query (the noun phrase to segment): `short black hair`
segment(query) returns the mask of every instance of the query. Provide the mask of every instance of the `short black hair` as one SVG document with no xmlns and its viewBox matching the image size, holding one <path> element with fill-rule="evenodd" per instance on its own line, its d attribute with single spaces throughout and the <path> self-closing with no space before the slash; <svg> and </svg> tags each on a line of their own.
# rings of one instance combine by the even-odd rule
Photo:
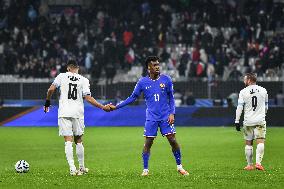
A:
<svg viewBox="0 0 284 189">
<path fill-rule="evenodd" d="M 147 68 L 150 62 L 151 64 L 152 60 L 153 62 L 158 61 L 159 61 L 159 57 L 157 56 L 148 56 L 146 59 L 145 63 L 145 67 Z"/>
<path fill-rule="evenodd" d="M 69 66 L 72 67 L 79 67 L 77 63 L 74 59 L 70 59 L 69 61 L 68 59 L 67 66 L 68 68 Z"/>
</svg>

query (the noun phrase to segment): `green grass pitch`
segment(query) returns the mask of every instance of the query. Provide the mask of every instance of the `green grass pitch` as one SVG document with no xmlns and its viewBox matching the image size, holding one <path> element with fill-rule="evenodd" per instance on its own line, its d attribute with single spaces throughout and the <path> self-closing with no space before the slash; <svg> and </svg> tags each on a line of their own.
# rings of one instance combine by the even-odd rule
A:
<svg viewBox="0 0 284 189">
<path fill-rule="evenodd" d="M 174 158 L 167 140 L 159 135 L 156 139 L 152 148 L 149 166 L 151 175 L 145 178 L 140 176 L 142 169 L 141 153 L 144 139 L 142 136 L 143 128 L 139 127 L 94 128 L 87 127 L 84 139 L 86 166 L 90 169 L 90 173 L 86 175 L 73 177 L 69 176 L 69 172 L 64 152 L 64 145 L 63 138 L 59 137 L 57 128 L 53 127 L 35 128 L 36 127 L 20 128 L 0 127 L 0 189 L 12 188 L 84 188 L 207 188 L 284 188 L 284 128 L 268 128 L 263 164 L 267 171 L 262 172 L 254 170 L 249 172 L 242 170 L 246 163 L 244 155 L 244 144 L 241 132 L 237 132 L 232 128 L 211 127 L 213 128 L 177 127 L 177 139 L 181 145 L 183 166 L 190 172 L 190 176 L 184 177 L 177 173 Z M 14 163 L 21 159 L 27 160 L 30 165 L 30 171 L 25 174 L 19 174 L 14 171 Z"/>
</svg>

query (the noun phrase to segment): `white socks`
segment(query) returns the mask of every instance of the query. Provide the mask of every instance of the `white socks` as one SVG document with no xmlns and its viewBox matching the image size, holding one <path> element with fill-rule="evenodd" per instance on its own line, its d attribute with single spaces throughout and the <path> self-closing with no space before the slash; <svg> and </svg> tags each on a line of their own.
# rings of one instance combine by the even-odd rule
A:
<svg viewBox="0 0 284 189">
<path fill-rule="evenodd" d="M 256 164 L 260 164 L 261 166 L 261 162 L 264 154 L 264 143 L 259 143 L 258 145 L 257 143 L 256 154 Z M 248 165 L 252 165 L 253 164 L 252 159 L 253 161 L 253 146 L 246 145 L 245 148 L 245 152 L 246 158 Z"/>
<path fill-rule="evenodd" d="M 260 164 L 261 166 L 261 162 L 264 154 L 264 143 L 259 143 L 258 145 L 257 143 L 256 156 L 256 164 Z"/>
<path fill-rule="evenodd" d="M 182 165 L 180 164 L 181 165 L 177 165 L 177 170 L 179 170 L 183 169 Z"/>
<path fill-rule="evenodd" d="M 68 142 L 65 142 L 65 150 L 66 158 L 68 162 L 70 169 L 70 171 L 75 171 L 76 169 L 75 165 L 74 165 L 73 150 L 73 145 L 72 147 L 73 142 L 70 141 L 66 141 Z"/>
<path fill-rule="evenodd" d="M 245 152 L 246 158 L 248 165 L 252 165 L 253 164 L 252 159 L 253 161 L 253 146 L 246 145 L 245 148 Z"/>
<path fill-rule="evenodd" d="M 80 169 L 81 168 L 84 168 L 85 167 L 84 164 L 84 147 L 82 143 L 77 143 L 76 148 L 76 152 L 79 164 Z"/>
<path fill-rule="evenodd" d="M 65 150 L 66 158 L 67 160 L 71 171 L 75 171 L 76 169 L 76 167 L 74 163 L 73 150 L 73 142 L 69 141 L 68 141 L 66 142 L 65 143 Z M 80 168 L 84 168 L 84 147 L 82 143 L 77 143 L 76 146 L 76 152 Z"/>
</svg>

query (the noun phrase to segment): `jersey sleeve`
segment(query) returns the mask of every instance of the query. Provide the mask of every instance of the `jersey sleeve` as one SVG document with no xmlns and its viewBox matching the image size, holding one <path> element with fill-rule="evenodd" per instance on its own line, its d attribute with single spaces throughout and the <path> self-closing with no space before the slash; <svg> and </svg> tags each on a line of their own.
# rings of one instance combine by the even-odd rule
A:
<svg viewBox="0 0 284 189">
<path fill-rule="evenodd" d="M 86 95 L 91 95 L 90 88 L 90 84 L 88 79 L 86 78 L 84 78 L 83 87 L 83 97 L 88 96 Z"/>
<path fill-rule="evenodd" d="M 139 80 L 136 85 L 133 92 L 132 93 L 126 100 L 121 102 L 122 103 L 117 104 L 116 107 L 118 109 L 123 107 L 135 101 L 140 95 L 142 91 L 141 82 L 141 80 Z"/>
<path fill-rule="evenodd" d="M 167 77 L 169 78 L 168 87 L 168 92 L 169 102 L 170 110 L 170 114 L 175 114 L 175 104 L 174 93 L 174 89 L 173 84 L 171 78 Z"/>
<path fill-rule="evenodd" d="M 52 84 L 56 86 L 56 88 L 60 87 L 61 83 L 62 74 L 59 74 L 54 80 Z"/>
<path fill-rule="evenodd" d="M 245 104 L 243 93 L 242 90 L 239 94 L 238 102 L 238 106 L 244 106 Z"/>
<path fill-rule="evenodd" d="M 243 95 L 242 91 L 239 93 L 238 104 L 236 111 L 236 114 L 235 123 L 239 123 L 240 118 L 242 113 L 244 104 L 245 104 Z"/>
</svg>

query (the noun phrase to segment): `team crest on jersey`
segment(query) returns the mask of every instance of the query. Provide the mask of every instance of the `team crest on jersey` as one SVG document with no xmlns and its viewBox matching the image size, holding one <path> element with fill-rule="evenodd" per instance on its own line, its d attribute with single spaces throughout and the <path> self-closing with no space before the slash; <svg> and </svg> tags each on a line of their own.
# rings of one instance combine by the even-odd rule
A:
<svg viewBox="0 0 284 189">
<path fill-rule="evenodd" d="M 163 90 L 165 88 L 165 84 L 164 83 L 160 83 L 160 86 Z"/>
</svg>

